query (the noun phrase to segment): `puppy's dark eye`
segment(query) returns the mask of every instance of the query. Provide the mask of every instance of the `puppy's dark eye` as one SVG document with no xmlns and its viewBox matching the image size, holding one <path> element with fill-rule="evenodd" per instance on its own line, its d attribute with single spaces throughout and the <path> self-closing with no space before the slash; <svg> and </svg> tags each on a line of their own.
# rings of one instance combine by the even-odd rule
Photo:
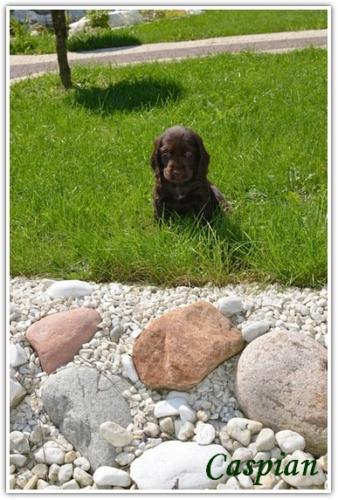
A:
<svg viewBox="0 0 338 500">
<path fill-rule="evenodd" d="M 184 157 L 189 158 L 191 158 L 193 155 L 194 154 L 190 151 L 186 151 L 184 154 Z"/>
<path fill-rule="evenodd" d="M 164 162 L 167 162 L 168 161 L 170 156 L 169 153 L 165 152 L 166 153 L 162 153 L 161 156 L 161 157 Z"/>
</svg>

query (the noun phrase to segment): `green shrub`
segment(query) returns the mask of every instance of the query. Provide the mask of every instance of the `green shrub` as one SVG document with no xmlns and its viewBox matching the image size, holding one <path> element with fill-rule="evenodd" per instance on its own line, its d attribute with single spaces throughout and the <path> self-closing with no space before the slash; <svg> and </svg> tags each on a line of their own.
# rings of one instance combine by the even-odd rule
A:
<svg viewBox="0 0 338 500">
<path fill-rule="evenodd" d="M 89 20 L 89 24 L 91 28 L 109 28 L 109 15 L 107 10 L 92 10 L 86 12 L 86 16 Z"/>
<path fill-rule="evenodd" d="M 27 20 L 24 22 L 20 22 L 17 18 L 12 15 L 10 17 L 10 36 L 13 37 L 18 37 L 25 36 L 29 34 L 29 26 Z"/>
<path fill-rule="evenodd" d="M 42 54 L 51 53 L 55 52 L 55 38 L 53 34 L 48 32 L 39 34 L 39 36 L 31 36 L 29 32 L 28 33 L 18 36 L 10 38 L 10 54 Z"/>
<path fill-rule="evenodd" d="M 99 49 L 111 47 L 119 47 L 133 45 L 139 45 L 140 41 L 135 37 L 127 33 L 123 33 L 119 30 L 115 30 L 99 28 L 88 32 L 82 32 L 72 35 L 68 40 L 68 49 L 71 51 L 82 51 Z"/>
</svg>

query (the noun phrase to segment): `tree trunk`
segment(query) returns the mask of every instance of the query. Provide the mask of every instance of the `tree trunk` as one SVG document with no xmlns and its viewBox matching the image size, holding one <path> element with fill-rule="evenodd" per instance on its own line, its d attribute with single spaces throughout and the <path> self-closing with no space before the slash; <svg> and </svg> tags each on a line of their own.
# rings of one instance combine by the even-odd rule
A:
<svg viewBox="0 0 338 500">
<path fill-rule="evenodd" d="M 59 68 L 59 72 L 62 83 L 65 88 L 68 89 L 72 87 L 71 76 L 71 71 L 68 63 L 67 52 L 67 31 L 65 14 L 65 10 L 53 10 L 51 11 L 54 30 L 55 31 L 57 56 Z"/>
</svg>

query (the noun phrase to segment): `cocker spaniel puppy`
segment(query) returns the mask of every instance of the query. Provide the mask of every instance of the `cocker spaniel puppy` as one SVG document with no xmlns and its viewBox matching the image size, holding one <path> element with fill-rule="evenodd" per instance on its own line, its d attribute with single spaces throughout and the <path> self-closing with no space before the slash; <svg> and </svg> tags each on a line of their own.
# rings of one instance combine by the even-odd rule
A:
<svg viewBox="0 0 338 500">
<path fill-rule="evenodd" d="M 179 215 L 195 215 L 206 221 L 211 221 L 217 209 L 221 208 L 224 212 L 228 212 L 229 206 L 221 192 L 207 180 L 207 175 L 209 160 L 209 156 L 199 135 L 190 129 L 182 126 L 175 126 L 166 130 L 155 142 L 151 159 L 151 163 L 155 176 L 155 185 L 153 196 L 156 219 L 166 219 L 175 213 Z"/>
</svg>

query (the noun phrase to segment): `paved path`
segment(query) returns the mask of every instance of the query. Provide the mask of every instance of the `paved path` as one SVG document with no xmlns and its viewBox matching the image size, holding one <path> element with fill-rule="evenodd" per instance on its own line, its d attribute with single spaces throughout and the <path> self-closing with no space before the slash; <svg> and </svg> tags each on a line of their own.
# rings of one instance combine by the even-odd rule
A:
<svg viewBox="0 0 338 500">
<path fill-rule="evenodd" d="M 327 30 L 307 30 L 309 31 L 286 32 L 266 34 L 220 37 L 193 41 L 147 44 L 130 47 L 122 47 L 110 49 L 104 49 L 88 52 L 75 53 L 69 52 L 69 60 L 71 67 L 75 64 L 94 64 L 101 63 L 124 64 L 158 60 L 178 59 L 183 58 L 209 55 L 224 52 L 254 51 L 263 52 L 277 52 L 293 50 L 312 46 L 317 47 L 327 47 Z M 56 54 L 27 56 L 15 55 L 10 56 L 10 80 L 44 72 L 55 71 L 57 67 Z"/>
</svg>

